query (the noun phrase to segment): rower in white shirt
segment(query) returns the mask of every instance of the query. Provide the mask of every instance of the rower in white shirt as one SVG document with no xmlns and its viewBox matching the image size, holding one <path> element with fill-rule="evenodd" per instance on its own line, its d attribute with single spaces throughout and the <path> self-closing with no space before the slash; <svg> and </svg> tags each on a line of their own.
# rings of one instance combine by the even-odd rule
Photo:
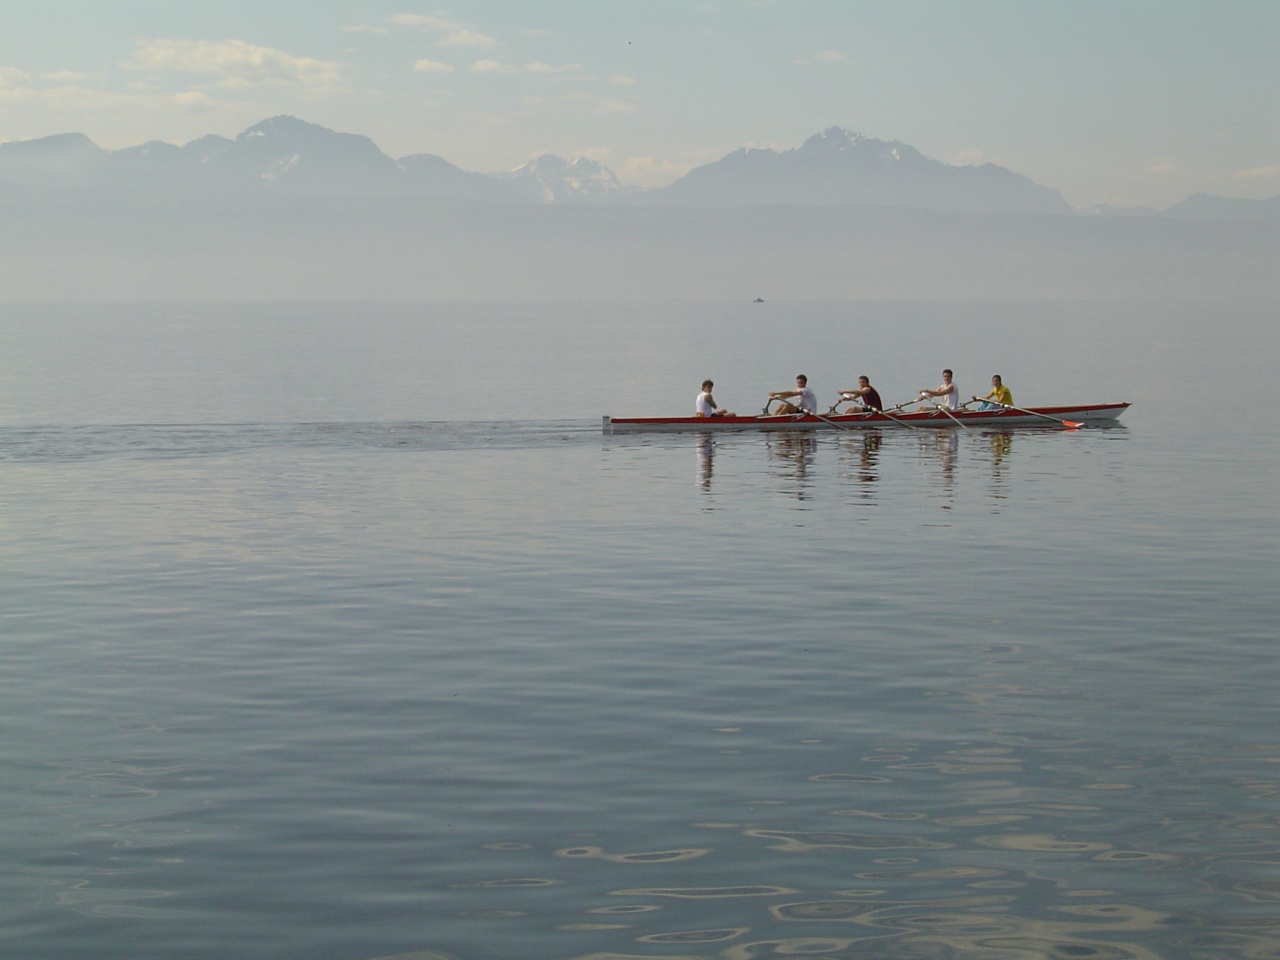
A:
<svg viewBox="0 0 1280 960">
<path fill-rule="evenodd" d="M 953 371 L 945 368 L 942 372 L 942 382 L 936 389 L 928 389 L 922 388 L 919 392 L 922 399 L 931 398 L 936 398 L 940 401 L 940 405 L 953 412 L 960 410 L 959 391 L 953 380 Z"/>
<path fill-rule="evenodd" d="M 807 385 L 807 377 L 802 374 L 796 377 L 796 389 L 788 391 L 776 391 L 770 393 L 770 401 L 780 401 L 780 407 L 772 411 L 772 415 L 786 415 L 802 413 L 814 413 L 817 409 L 816 393 Z"/>
<path fill-rule="evenodd" d="M 709 379 L 702 382 L 702 389 L 695 401 L 695 416 L 700 417 L 711 417 L 734 416 L 733 412 L 717 407 L 716 402 L 711 392 L 714 386 L 713 382 Z"/>
</svg>

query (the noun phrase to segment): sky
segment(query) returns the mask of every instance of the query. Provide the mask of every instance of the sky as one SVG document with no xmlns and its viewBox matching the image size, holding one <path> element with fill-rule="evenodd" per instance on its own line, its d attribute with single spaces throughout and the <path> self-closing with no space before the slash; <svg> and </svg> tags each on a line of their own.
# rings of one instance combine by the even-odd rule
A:
<svg viewBox="0 0 1280 960">
<path fill-rule="evenodd" d="M 478 173 L 510 170 L 541 153 L 596 158 L 633 186 L 657 187 L 743 146 L 789 149 L 832 125 L 908 145 L 951 164 L 996 163 L 1057 190 L 1073 205 L 1168 207 L 1197 192 L 1258 199 L 1280 194 L 1280 0 L 587 0 L 460 0 L 446 5 L 406 0 L 11 0 L 0 6 L 0 143 L 78 131 L 108 150 L 157 140 L 180 145 L 210 133 L 232 137 L 262 119 L 285 113 L 342 132 L 365 134 L 393 158 L 426 152 Z"/>
</svg>

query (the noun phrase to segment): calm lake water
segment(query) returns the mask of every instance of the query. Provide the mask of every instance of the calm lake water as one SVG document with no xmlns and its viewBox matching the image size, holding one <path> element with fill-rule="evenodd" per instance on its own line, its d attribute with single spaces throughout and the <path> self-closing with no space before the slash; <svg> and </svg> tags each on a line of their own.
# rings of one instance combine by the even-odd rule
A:
<svg viewBox="0 0 1280 960">
<path fill-rule="evenodd" d="M 1280 958 L 1280 434 L 1272 409 L 1280 336 L 1274 304 L 1048 303 L 0 306 L 0 810 L 0 954 L 22 960 L 641 958 Z M 749 413 L 804 371 L 823 402 L 867 372 L 890 404 L 936 384 L 945 365 L 968 396 L 1001 372 L 1020 404 L 1133 400 L 1117 429 L 844 431 L 820 436 L 602 436 L 599 416 L 684 413 L 707 375 L 721 404 Z"/>
</svg>

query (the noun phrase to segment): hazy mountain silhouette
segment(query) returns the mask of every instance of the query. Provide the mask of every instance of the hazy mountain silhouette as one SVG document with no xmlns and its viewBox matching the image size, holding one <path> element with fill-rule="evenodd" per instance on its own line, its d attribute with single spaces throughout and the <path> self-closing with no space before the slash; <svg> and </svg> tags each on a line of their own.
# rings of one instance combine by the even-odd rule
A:
<svg viewBox="0 0 1280 960">
<path fill-rule="evenodd" d="M 159 141 L 107 152 L 79 133 L 0 145 L 0 296 L 11 299 L 200 299 L 663 298 L 979 298 L 1280 296 L 1278 199 L 1245 202 L 1197 195 L 1167 212 L 1098 208 L 1093 216 L 1075 215 L 1056 192 L 998 166 L 953 167 L 925 157 L 905 144 L 876 141 L 833 127 L 793 150 L 739 150 L 659 191 L 628 190 L 602 163 L 545 155 L 504 174 L 470 173 L 431 153 L 391 159 L 366 137 L 339 133 L 288 116 L 257 123 L 233 139 L 211 135 L 177 146 Z"/>
<path fill-rule="evenodd" d="M 771 149 L 740 149 L 711 164 L 693 170 L 660 192 L 665 203 L 724 206 L 779 204 L 807 206 L 866 206 L 996 213 L 1072 213 L 1072 209 L 1057 192 L 994 164 L 978 166 L 951 166 L 925 156 L 907 144 L 871 139 L 835 126 L 806 140 L 800 148 L 778 152 Z"/>
<path fill-rule="evenodd" d="M 84 134 L 57 135 L 35 140 L 0 144 L 0 199 L 35 201 L 53 198 L 68 190 L 82 192 L 104 189 L 107 185 L 100 178 L 110 155 L 96 146 Z"/>
<path fill-rule="evenodd" d="M 492 175 L 496 179 L 515 184 L 525 198 L 533 202 L 556 203 L 611 202 L 629 191 L 620 182 L 612 170 L 596 161 L 581 157 L 569 161 L 554 155 L 547 154 L 536 157 L 513 171 Z"/>
<path fill-rule="evenodd" d="M 762 206 L 902 208 L 944 212 L 1070 214 L 1075 212 L 1057 192 L 998 165 L 953 166 L 928 157 L 905 143 L 877 140 L 833 126 L 792 150 L 740 149 L 692 171 L 663 189 L 645 190 L 624 187 L 610 168 L 591 159 L 542 155 L 512 171 L 488 174 L 464 171 L 440 157 L 424 153 L 393 160 L 366 136 L 338 132 L 285 115 L 253 125 L 233 139 L 208 134 L 181 147 L 158 141 L 106 152 L 77 132 L 0 145 L 0 200 L 95 205 L 189 203 L 200 209 L 212 203 L 294 200 L 411 199 L 444 203 L 607 204 L 712 207 Z M 1187 219 L 1276 219 L 1280 197 L 1264 201 L 1221 198 L 1199 194 L 1164 212 L 1168 216 Z M 1154 214 L 1144 210 L 1121 211 L 1100 206 L 1090 212 L 1109 216 Z"/>
<path fill-rule="evenodd" d="M 1189 219 L 1216 220 L 1265 220 L 1280 221 L 1280 195 L 1262 200 L 1220 197 L 1204 193 L 1198 193 L 1164 211 L 1165 216 Z"/>
<path fill-rule="evenodd" d="M 601 199 L 611 185 L 622 190 L 612 172 L 592 161 L 542 157 L 509 174 L 489 175 L 464 171 L 440 157 L 421 153 L 397 161 L 386 155 L 367 137 L 335 131 L 285 115 L 257 123 L 232 140 L 210 134 L 181 147 L 157 141 L 113 152 L 101 150 L 80 133 L 0 145 L 0 199 L 52 198 L 65 203 L 93 202 L 110 207 L 117 201 L 176 201 L 185 196 L 199 208 L 213 201 L 291 199 L 410 198 L 451 202 L 543 203 Z"/>
<path fill-rule="evenodd" d="M 488 175 L 465 171 L 438 156 L 429 154 L 415 154 L 400 159 L 399 163 L 403 176 L 403 189 L 411 196 L 427 200 L 455 203 L 523 203 L 527 198 L 517 183 L 505 182 Z"/>
<path fill-rule="evenodd" d="M 343 195 L 388 192 L 400 172 L 398 165 L 365 136 L 335 132 L 291 117 L 281 116 L 263 121 L 249 128 L 219 151 L 214 144 L 205 144 L 203 166 L 212 176 L 240 184 L 271 185 L 283 191 Z"/>
</svg>

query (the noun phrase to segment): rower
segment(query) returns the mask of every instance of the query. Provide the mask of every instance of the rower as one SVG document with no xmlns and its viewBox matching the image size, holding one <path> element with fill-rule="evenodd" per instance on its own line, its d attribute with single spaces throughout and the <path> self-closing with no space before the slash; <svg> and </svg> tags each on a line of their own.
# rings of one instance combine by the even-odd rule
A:
<svg viewBox="0 0 1280 960">
<path fill-rule="evenodd" d="M 709 379 L 703 381 L 702 388 L 695 401 L 695 417 L 716 417 L 735 416 L 732 412 L 722 408 L 718 408 L 711 392 L 714 386 L 713 381 Z"/>
<path fill-rule="evenodd" d="M 845 412 L 881 412 L 883 408 L 882 400 L 876 389 L 870 385 L 869 378 L 865 375 L 858 377 L 858 388 L 839 391 L 840 399 L 835 406 L 845 402 L 856 402 L 862 404 L 862 411 L 848 410 Z"/>
<path fill-rule="evenodd" d="M 1003 385 L 1001 376 L 997 374 L 991 378 L 992 390 L 984 397 L 973 396 L 973 401 L 981 401 L 978 410 L 994 410 L 1013 406 L 1013 399 L 1010 389 Z"/>
<path fill-rule="evenodd" d="M 803 374 L 796 376 L 796 389 L 788 391 L 776 391 L 770 393 L 770 402 L 779 401 L 781 405 L 772 415 L 788 415 L 808 413 L 813 413 L 817 408 L 816 394 L 807 384 L 807 377 Z"/>
<path fill-rule="evenodd" d="M 922 388 L 919 392 L 921 400 L 937 398 L 941 401 L 932 405 L 943 407 L 950 411 L 955 412 L 961 409 L 958 390 L 953 381 L 953 371 L 945 368 L 942 372 L 942 383 L 935 389 Z"/>
</svg>

